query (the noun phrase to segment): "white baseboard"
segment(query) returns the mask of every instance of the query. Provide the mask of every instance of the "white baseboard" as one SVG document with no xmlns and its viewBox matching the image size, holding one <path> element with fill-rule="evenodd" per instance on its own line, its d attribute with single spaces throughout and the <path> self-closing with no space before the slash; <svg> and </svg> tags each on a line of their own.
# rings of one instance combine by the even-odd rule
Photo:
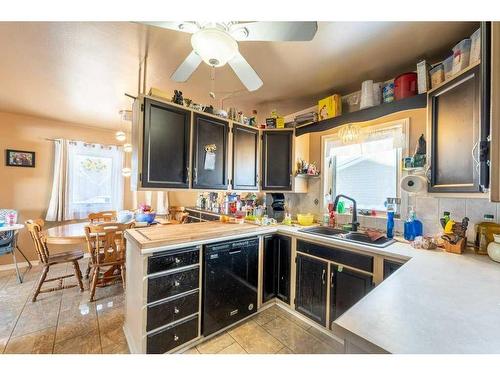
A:
<svg viewBox="0 0 500 375">
<path fill-rule="evenodd" d="M 9 263 L 11 264 L 0 265 L 0 271 L 12 270 L 15 269 L 15 264 L 13 263 Z M 28 263 L 26 262 L 18 262 L 18 267 L 21 268 L 28 267 Z M 40 264 L 39 260 L 32 260 L 30 261 L 32 265 L 32 266 L 36 266 Z M 84 255 L 84 259 L 87 258 L 91 257 L 90 256 L 89 254 L 85 252 Z"/>
<path fill-rule="evenodd" d="M 15 264 L 13 263 L 10 264 L 0 265 L 0 271 L 14 270 L 15 268 Z M 19 262 L 17 263 L 19 268 L 23 268 L 28 267 L 28 263 L 26 262 Z M 39 264 L 39 261 L 37 260 L 32 260 L 34 261 L 30 261 L 33 266 L 35 266 Z"/>
</svg>

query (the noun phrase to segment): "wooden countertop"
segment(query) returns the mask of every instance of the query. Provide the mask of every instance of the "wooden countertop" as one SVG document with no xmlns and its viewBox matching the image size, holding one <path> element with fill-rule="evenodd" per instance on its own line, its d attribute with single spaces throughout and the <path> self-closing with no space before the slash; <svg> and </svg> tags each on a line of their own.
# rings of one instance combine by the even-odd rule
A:
<svg viewBox="0 0 500 375">
<path fill-rule="evenodd" d="M 252 224 L 232 224 L 216 222 L 203 222 L 199 223 L 163 226 L 165 225 L 158 225 L 145 228 L 139 228 L 127 230 L 126 236 L 128 240 L 134 241 L 140 249 L 146 249 L 206 240 L 223 237 L 262 232 L 262 227 Z"/>
</svg>

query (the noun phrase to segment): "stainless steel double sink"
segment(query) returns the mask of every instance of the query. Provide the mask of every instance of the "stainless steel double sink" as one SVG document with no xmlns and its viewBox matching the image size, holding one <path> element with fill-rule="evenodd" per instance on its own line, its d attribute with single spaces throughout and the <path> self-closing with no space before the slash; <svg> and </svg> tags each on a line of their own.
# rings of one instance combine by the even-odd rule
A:
<svg viewBox="0 0 500 375">
<path fill-rule="evenodd" d="M 335 228 L 329 227 L 318 226 L 309 228 L 300 229 L 299 232 L 311 234 L 329 238 L 333 238 L 338 240 L 342 240 L 348 242 L 357 243 L 374 247 L 381 248 L 386 247 L 395 242 L 395 240 L 384 237 L 379 239 L 373 242 L 368 235 L 364 233 L 360 232 L 353 232 Z"/>
</svg>

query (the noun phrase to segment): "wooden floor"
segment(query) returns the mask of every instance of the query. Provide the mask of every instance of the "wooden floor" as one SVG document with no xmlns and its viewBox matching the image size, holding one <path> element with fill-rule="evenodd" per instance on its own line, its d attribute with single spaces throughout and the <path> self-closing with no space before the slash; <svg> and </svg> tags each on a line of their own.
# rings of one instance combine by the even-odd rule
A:
<svg viewBox="0 0 500 375">
<path fill-rule="evenodd" d="M 13 271 L 0 272 L 0 353 L 29 353 L 120 354 L 129 353 L 122 328 L 124 317 L 124 295 L 121 284 L 96 289 L 96 302 L 89 303 L 88 281 L 85 281 L 85 290 L 82 294 L 75 288 L 40 295 L 36 303 L 31 302 L 32 293 L 40 271 L 38 266 L 26 274 L 24 284 L 19 285 Z M 277 306 L 272 306 L 250 319 L 199 345 L 184 352 L 186 354 L 255 354 L 276 353 L 280 354 L 299 353 L 343 353 L 342 344 Z M 54 274 L 65 274 L 66 265 L 59 265 L 50 270 Z M 81 264 L 82 271 L 86 266 L 86 261 Z"/>
</svg>

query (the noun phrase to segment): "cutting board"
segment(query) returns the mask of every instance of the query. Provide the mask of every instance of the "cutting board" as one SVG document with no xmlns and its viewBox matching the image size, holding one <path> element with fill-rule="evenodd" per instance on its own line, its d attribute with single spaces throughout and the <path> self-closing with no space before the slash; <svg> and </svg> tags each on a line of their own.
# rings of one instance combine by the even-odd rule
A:
<svg viewBox="0 0 500 375">
<path fill-rule="evenodd" d="M 217 222 L 204 222 L 198 223 L 172 225 L 159 225 L 143 228 L 131 229 L 127 231 L 127 237 L 135 242 L 142 249 L 173 245 L 205 240 L 234 235 L 249 234 L 256 232 L 261 231 L 262 227 L 252 224 L 229 224 Z"/>
</svg>

